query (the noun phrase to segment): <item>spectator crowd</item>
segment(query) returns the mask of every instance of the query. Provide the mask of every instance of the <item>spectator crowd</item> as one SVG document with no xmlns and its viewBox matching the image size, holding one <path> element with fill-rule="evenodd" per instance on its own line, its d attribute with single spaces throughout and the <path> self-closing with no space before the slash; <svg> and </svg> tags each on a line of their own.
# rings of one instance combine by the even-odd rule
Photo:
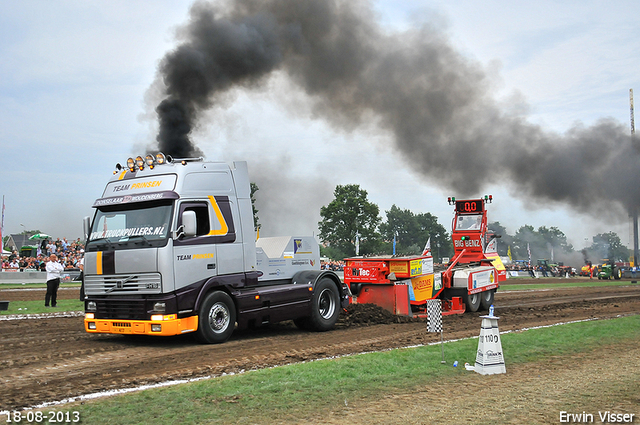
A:
<svg viewBox="0 0 640 425">
<path fill-rule="evenodd" d="M 320 264 L 321 264 L 321 270 L 343 271 L 345 265 L 345 261 L 331 261 L 333 260 L 326 261 L 322 260 Z"/>
<path fill-rule="evenodd" d="M 19 252 L 15 250 L 11 254 L 2 253 L 2 271 L 46 271 L 46 262 L 49 261 L 49 256 L 53 254 L 57 255 L 59 261 L 63 266 L 65 270 L 79 270 L 79 262 L 83 259 L 84 253 L 84 247 L 79 238 L 75 241 L 70 242 L 65 238 L 58 238 L 54 241 L 53 239 L 44 240 L 38 245 L 37 249 L 36 256 L 21 256 Z"/>
</svg>

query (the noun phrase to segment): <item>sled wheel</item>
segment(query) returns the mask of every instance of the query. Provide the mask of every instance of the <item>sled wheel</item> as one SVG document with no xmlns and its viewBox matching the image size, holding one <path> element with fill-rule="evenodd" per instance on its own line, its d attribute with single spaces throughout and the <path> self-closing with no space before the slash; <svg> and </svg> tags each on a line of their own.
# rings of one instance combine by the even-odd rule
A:
<svg viewBox="0 0 640 425">
<path fill-rule="evenodd" d="M 467 294 L 463 296 L 463 299 L 467 307 L 467 310 L 471 312 L 475 312 L 479 309 L 481 302 L 481 295 L 480 293 L 477 293 L 473 294 Z"/>
<path fill-rule="evenodd" d="M 494 295 L 495 291 L 493 290 L 489 290 L 480 293 L 481 302 L 481 310 L 489 310 L 489 308 L 494 302 Z"/>
</svg>

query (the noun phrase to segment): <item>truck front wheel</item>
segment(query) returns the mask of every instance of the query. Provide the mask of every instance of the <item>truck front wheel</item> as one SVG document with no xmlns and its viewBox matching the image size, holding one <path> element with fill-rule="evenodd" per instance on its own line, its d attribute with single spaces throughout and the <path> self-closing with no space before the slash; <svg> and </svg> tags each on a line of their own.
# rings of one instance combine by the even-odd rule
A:
<svg viewBox="0 0 640 425">
<path fill-rule="evenodd" d="M 473 294 L 467 294 L 463 296 L 463 299 L 467 307 L 467 310 L 471 312 L 475 312 L 479 309 L 481 302 L 481 295 L 480 293 L 477 293 Z"/>
<path fill-rule="evenodd" d="M 215 291 L 208 294 L 205 298 L 199 310 L 198 329 L 196 333 L 196 338 L 203 343 L 222 343 L 229 339 L 234 330 L 236 319 L 236 313 L 235 306 L 231 298 L 227 293 L 220 291 Z"/>
<path fill-rule="evenodd" d="M 340 311 L 340 299 L 338 289 L 334 282 L 327 278 L 323 278 L 318 283 L 315 288 L 311 306 L 311 314 L 308 318 L 307 326 L 311 329 L 317 331 L 326 331 L 332 329 L 337 321 Z"/>
</svg>

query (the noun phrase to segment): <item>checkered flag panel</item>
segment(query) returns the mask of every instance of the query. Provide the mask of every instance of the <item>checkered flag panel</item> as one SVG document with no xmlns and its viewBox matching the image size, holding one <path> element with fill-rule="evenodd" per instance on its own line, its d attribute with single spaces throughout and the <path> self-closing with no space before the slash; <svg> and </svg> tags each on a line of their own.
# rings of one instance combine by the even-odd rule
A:
<svg viewBox="0 0 640 425">
<path fill-rule="evenodd" d="M 441 302 L 439 299 L 432 299 L 427 301 L 428 324 L 427 328 L 428 332 L 442 332 L 442 325 Z"/>
</svg>

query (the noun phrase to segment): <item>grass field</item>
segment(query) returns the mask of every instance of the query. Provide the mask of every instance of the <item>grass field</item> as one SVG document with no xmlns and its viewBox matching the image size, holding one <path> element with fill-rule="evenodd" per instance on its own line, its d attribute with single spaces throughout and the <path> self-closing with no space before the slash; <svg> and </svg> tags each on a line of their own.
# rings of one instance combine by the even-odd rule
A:
<svg viewBox="0 0 640 425">
<path fill-rule="evenodd" d="M 478 339 L 469 339 L 445 344 L 445 349 L 448 365 L 441 364 L 441 348 L 437 345 L 378 352 L 292 365 L 143 391 L 130 394 L 65 405 L 64 410 L 78 411 L 83 423 L 133 424 L 170 423 L 192 424 L 273 423 L 283 420 L 305 423 L 305 418 L 321 417 L 326 412 L 334 412 L 351 403 L 386 398 L 396 394 L 405 394 L 424 389 L 434 382 L 464 385 L 475 373 L 451 366 L 453 359 L 474 364 Z M 640 315 L 609 320 L 575 323 L 502 335 L 502 345 L 508 372 L 510 367 L 551 358 L 557 363 L 558 359 L 571 358 L 579 354 L 595 352 L 604 346 L 636 345 L 640 339 Z"/>
<path fill-rule="evenodd" d="M 628 281 L 620 280 L 587 280 L 576 282 L 565 282 L 560 279 L 547 278 L 550 280 L 540 278 L 540 283 L 530 284 L 512 284 L 506 283 L 500 284 L 500 290 L 503 291 L 531 290 L 536 289 L 548 289 L 569 288 L 592 287 L 602 287 L 613 286 L 617 287 L 622 286 L 636 286 L 639 284 Z"/>
<path fill-rule="evenodd" d="M 44 307 L 44 299 L 37 301 L 12 301 L 9 303 L 8 310 L 0 311 L 0 315 L 31 314 L 40 314 L 60 312 L 84 311 L 84 303 L 77 299 L 63 299 L 57 298 L 57 307 Z"/>
<path fill-rule="evenodd" d="M 83 311 L 84 305 L 78 298 L 70 299 L 64 299 L 64 288 L 80 288 L 80 282 L 71 282 L 69 283 L 62 283 L 58 291 L 57 307 L 53 308 L 52 307 L 46 308 L 44 305 L 44 294 L 41 300 L 33 301 L 9 301 L 8 310 L 0 311 L 0 315 L 31 314 L 38 314 L 51 313 L 65 311 Z M 41 289 L 46 289 L 46 284 L 36 283 L 30 284 L 1 284 L 0 289 L 22 289 L 26 290 Z M 3 300 L 2 294 L 0 291 L 0 300 Z"/>
</svg>

